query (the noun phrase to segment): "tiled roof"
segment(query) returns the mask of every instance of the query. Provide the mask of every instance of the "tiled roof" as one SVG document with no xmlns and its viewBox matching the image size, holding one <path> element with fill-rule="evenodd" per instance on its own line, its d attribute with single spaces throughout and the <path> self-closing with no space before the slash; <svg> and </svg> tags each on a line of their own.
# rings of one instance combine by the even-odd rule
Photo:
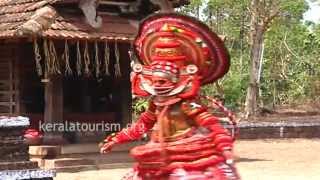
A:
<svg viewBox="0 0 320 180">
<path fill-rule="evenodd" d="M 97 30 L 93 28 L 87 24 L 84 16 L 78 17 L 58 14 L 58 16 L 53 24 L 51 24 L 50 28 L 41 33 L 40 35 L 46 37 L 61 39 L 93 39 L 97 40 L 114 39 L 124 40 L 127 41 L 131 39 L 135 36 L 137 29 L 129 23 L 128 19 L 124 19 L 117 16 L 105 15 L 99 15 L 103 18 L 103 23 L 102 27 Z M 33 16 L 37 10 L 46 6 L 50 6 L 57 2 L 63 0 L 0 0 L 0 39 L 15 37 L 23 37 L 23 35 L 18 35 L 17 30 Z"/>
</svg>

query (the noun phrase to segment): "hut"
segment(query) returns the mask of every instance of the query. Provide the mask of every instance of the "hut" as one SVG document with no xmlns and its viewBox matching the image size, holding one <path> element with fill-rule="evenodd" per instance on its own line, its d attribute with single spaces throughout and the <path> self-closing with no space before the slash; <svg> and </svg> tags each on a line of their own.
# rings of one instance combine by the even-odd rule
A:
<svg viewBox="0 0 320 180">
<path fill-rule="evenodd" d="M 0 6 L 0 114 L 9 116 L 20 115 L 30 117 L 32 128 L 39 129 L 43 123 L 87 122 L 87 123 L 98 122 L 118 123 L 124 126 L 131 121 L 131 94 L 129 77 L 130 73 L 130 43 L 136 34 L 139 20 L 154 12 L 159 10 L 159 1 L 143 0 L 30 0 L 1 0 Z M 45 132 L 43 144 L 77 142 L 72 134 L 65 135 L 61 131 Z M 188 2 L 181 0 L 172 0 L 171 2 L 175 7 Z M 77 138 L 83 140 L 90 135 L 84 134 L 83 138 Z"/>
</svg>

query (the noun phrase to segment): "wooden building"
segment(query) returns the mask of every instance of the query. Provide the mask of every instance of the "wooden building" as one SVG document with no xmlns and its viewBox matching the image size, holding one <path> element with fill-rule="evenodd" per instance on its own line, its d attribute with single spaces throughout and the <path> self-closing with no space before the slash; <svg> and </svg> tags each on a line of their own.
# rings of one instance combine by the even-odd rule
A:
<svg viewBox="0 0 320 180">
<path fill-rule="evenodd" d="M 33 128 L 39 128 L 39 122 L 56 123 L 67 121 L 94 122 L 115 122 L 124 125 L 131 121 L 131 93 L 129 77 L 131 61 L 129 55 L 130 43 L 136 34 L 139 20 L 158 10 L 159 6 L 148 0 L 44 0 L 1 0 L 0 6 L 0 115 L 21 115 L 30 117 Z M 63 133 L 45 133 L 44 143 L 60 143 L 66 140 Z M 174 0 L 170 2 L 177 6 L 187 2 L 180 0 Z"/>
</svg>

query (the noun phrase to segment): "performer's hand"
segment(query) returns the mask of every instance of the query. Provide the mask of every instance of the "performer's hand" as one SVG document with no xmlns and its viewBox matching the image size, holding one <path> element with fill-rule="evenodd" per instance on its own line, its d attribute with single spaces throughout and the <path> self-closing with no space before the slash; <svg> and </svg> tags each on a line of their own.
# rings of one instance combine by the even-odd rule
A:
<svg viewBox="0 0 320 180">
<path fill-rule="evenodd" d="M 230 165 L 234 163 L 234 160 L 232 151 L 228 150 L 225 150 L 225 152 L 224 150 L 222 154 L 226 160 L 226 163 Z"/>
<path fill-rule="evenodd" d="M 110 141 L 108 142 L 107 142 L 101 145 L 100 148 L 100 153 L 103 154 L 110 152 L 112 148 L 115 144 L 115 142 L 114 141 Z"/>
</svg>

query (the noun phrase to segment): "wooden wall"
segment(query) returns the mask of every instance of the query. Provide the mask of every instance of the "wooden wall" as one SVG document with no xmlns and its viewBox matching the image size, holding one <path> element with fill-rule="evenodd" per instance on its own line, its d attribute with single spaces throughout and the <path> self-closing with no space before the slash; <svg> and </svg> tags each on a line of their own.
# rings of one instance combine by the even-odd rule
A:
<svg viewBox="0 0 320 180">
<path fill-rule="evenodd" d="M 124 127 L 131 122 L 131 95 L 130 72 L 130 59 L 128 53 L 130 45 L 127 43 L 119 43 L 118 47 L 120 51 L 120 64 L 121 76 L 115 76 L 115 55 L 111 53 L 110 60 L 110 76 L 99 78 L 93 77 L 89 78 L 79 77 L 68 77 L 64 75 L 62 79 L 63 83 L 63 100 L 65 101 L 62 106 L 63 110 L 63 119 L 74 122 L 78 120 L 81 122 L 97 122 L 101 121 L 108 122 L 119 123 Z M 42 77 L 37 76 L 33 46 L 32 42 L 21 41 L 16 43 L 0 42 L 0 115 L 24 115 L 31 118 L 32 128 L 38 128 L 39 121 L 44 121 L 46 104 L 45 95 L 45 83 L 41 82 Z M 76 94 L 81 90 L 73 84 L 82 84 L 87 82 L 94 96 L 93 98 L 100 98 L 104 95 L 112 96 L 112 103 L 105 110 L 103 105 L 98 109 L 92 109 L 87 112 L 80 110 L 80 111 L 68 109 L 67 104 L 72 105 L 69 101 L 72 94 Z M 70 53 L 70 61 L 76 61 L 75 56 Z M 81 93 L 74 98 L 82 99 Z M 110 51 L 114 51 L 114 45 L 111 44 Z M 86 101 L 78 101 L 84 106 Z"/>
<path fill-rule="evenodd" d="M 19 76 L 17 68 L 17 48 L 15 43 L 8 43 L 4 41 L 0 41 L 0 115 L 12 115 L 17 114 L 20 112 L 19 103 L 19 91 L 17 87 L 19 86 L 19 80 L 18 78 Z"/>
</svg>

